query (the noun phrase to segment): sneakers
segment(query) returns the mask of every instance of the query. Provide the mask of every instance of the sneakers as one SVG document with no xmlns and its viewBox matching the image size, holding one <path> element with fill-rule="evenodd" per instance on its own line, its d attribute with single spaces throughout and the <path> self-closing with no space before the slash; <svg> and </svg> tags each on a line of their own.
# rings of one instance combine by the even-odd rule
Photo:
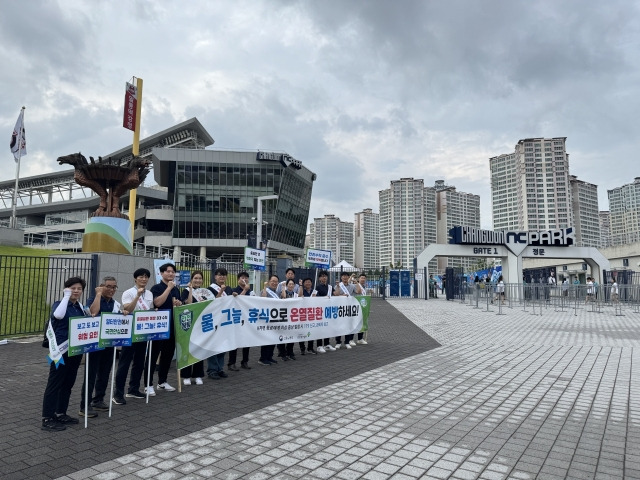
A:
<svg viewBox="0 0 640 480">
<path fill-rule="evenodd" d="M 81 416 L 89 418 L 94 418 L 98 416 L 98 413 L 90 406 L 86 409 L 81 407 L 79 414 Z"/>
<path fill-rule="evenodd" d="M 126 403 L 126 401 L 124 397 L 120 396 L 115 396 L 112 398 L 112 402 L 117 405 L 125 405 Z"/>
<path fill-rule="evenodd" d="M 145 397 L 142 398 L 145 398 L 147 393 L 148 393 L 149 396 L 156 396 L 156 393 L 152 385 L 148 387 L 145 387 L 144 390 Z M 126 395 L 129 396 L 129 394 Z"/>
<path fill-rule="evenodd" d="M 188 386 L 186 385 L 191 385 L 191 380 L 190 378 L 187 378 L 183 379 L 183 385 Z"/>
<path fill-rule="evenodd" d="M 218 372 L 218 376 L 221 378 L 227 378 L 228 376 L 228 374 L 221 370 L 221 371 Z"/>
<path fill-rule="evenodd" d="M 346 349 L 352 349 L 352 347 L 350 343 L 346 343 L 345 346 Z"/>
<path fill-rule="evenodd" d="M 50 418 L 42 418 L 42 424 L 41 429 L 47 431 L 61 431 L 66 430 L 66 426 L 58 422 L 54 416 Z"/>
<path fill-rule="evenodd" d="M 99 401 L 97 402 L 93 402 L 91 403 L 91 407 L 97 411 L 107 411 L 109 410 L 109 406 L 103 401 Z"/>
<path fill-rule="evenodd" d="M 229 371 L 233 371 L 238 372 L 239 370 L 239 368 L 234 364 L 230 364 L 232 365 L 228 365 L 228 369 Z"/>
<path fill-rule="evenodd" d="M 305 356 L 306 355 L 305 350 L 301 350 L 301 356 Z"/>
<path fill-rule="evenodd" d="M 325 348 L 323 346 L 319 346 L 318 348 L 317 346 L 317 353 L 320 354 L 325 354 L 326 352 Z"/>
<path fill-rule="evenodd" d="M 198 385 L 203 385 L 203 379 L 200 377 L 196 377 L 195 380 L 195 384 Z"/>
<path fill-rule="evenodd" d="M 125 394 L 125 397 L 128 398 L 145 399 L 146 397 L 146 389 L 145 387 L 145 393 L 143 393 L 138 390 L 138 391 L 133 392 L 129 392 Z M 155 396 L 155 392 L 153 388 L 154 387 L 150 387 L 150 396 Z"/>
<path fill-rule="evenodd" d="M 335 350 L 339 350 L 342 346 L 342 344 L 341 343 L 337 343 L 335 346 Z"/>
<path fill-rule="evenodd" d="M 289 355 L 286 357 L 290 360 L 296 360 L 296 359 L 295 355 L 291 354 L 293 355 Z"/>
<path fill-rule="evenodd" d="M 277 364 L 279 362 L 272 358 L 268 360 L 269 363 L 273 365 L 273 364 Z"/>
<path fill-rule="evenodd" d="M 251 369 L 251 367 L 247 365 L 249 364 L 245 362 L 242 362 L 241 364 L 241 368 L 244 369 Z"/>
<path fill-rule="evenodd" d="M 317 354 L 316 350 L 315 350 L 311 348 L 307 350 L 307 353 L 311 355 L 315 355 Z"/>
<path fill-rule="evenodd" d="M 336 351 L 336 348 L 330 345 L 326 345 L 325 348 L 325 350 L 330 351 Z"/>
<path fill-rule="evenodd" d="M 176 389 L 166 382 L 164 382 L 162 383 L 157 385 L 157 389 L 161 391 L 163 390 L 166 391 L 175 391 Z"/>
<path fill-rule="evenodd" d="M 352 346 L 352 347 L 357 345 L 355 341 L 354 340 L 350 340 L 348 345 Z"/>
<path fill-rule="evenodd" d="M 363 339 L 359 339 L 357 342 L 357 344 L 362 345 L 367 345 L 368 343 L 367 341 Z"/>
<path fill-rule="evenodd" d="M 66 414 L 61 414 L 63 415 L 57 415 L 55 419 L 59 424 L 64 424 L 62 425 L 71 424 L 78 424 L 79 420 L 76 418 L 71 417 Z"/>
<path fill-rule="evenodd" d="M 258 364 L 264 366 L 270 366 L 271 364 L 271 362 L 267 360 L 266 361 L 260 360 L 258 360 Z"/>
<path fill-rule="evenodd" d="M 219 380 L 221 378 L 218 374 L 217 372 L 212 372 L 207 374 L 208 378 L 212 379 L 213 380 Z"/>
</svg>

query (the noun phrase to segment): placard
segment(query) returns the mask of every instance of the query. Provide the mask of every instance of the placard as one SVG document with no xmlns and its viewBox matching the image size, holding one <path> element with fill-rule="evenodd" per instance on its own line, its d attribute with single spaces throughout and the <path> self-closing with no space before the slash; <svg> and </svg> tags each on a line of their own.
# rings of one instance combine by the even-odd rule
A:
<svg viewBox="0 0 640 480">
<path fill-rule="evenodd" d="M 101 326 L 99 342 L 101 348 L 121 346 L 132 346 L 133 315 L 127 315 L 112 313 L 103 313 L 101 316 Z"/>
<path fill-rule="evenodd" d="M 145 341 L 166 339 L 170 338 L 170 332 L 169 328 L 170 314 L 170 310 L 160 310 L 156 311 L 134 311 L 134 328 L 132 338 L 133 343 Z"/>
<path fill-rule="evenodd" d="M 325 250 L 307 249 L 305 259 L 305 266 L 308 268 L 329 268 L 331 259 L 331 251 Z"/>
<path fill-rule="evenodd" d="M 103 349 L 99 345 L 99 340 L 101 324 L 101 317 L 90 317 L 73 317 L 69 319 L 69 343 L 68 356 L 78 355 Z"/>
<path fill-rule="evenodd" d="M 265 271 L 266 259 L 266 252 L 267 251 L 248 247 L 245 247 L 244 252 L 244 269 L 250 270 Z"/>
</svg>

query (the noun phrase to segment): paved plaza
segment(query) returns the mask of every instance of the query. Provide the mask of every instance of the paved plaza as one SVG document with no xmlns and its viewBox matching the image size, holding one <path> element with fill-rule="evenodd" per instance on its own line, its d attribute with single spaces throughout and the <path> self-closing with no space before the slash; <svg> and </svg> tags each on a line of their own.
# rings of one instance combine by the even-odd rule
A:
<svg viewBox="0 0 640 480">
<path fill-rule="evenodd" d="M 103 413 L 84 430 L 82 423 L 58 434 L 39 430 L 40 410 L 47 369 L 42 361 L 46 352 L 37 343 L 0 345 L 0 424 L 3 434 L 1 440 L 0 478 L 112 479 L 117 478 L 321 479 L 512 478 L 640 478 L 639 314 L 627 309 L 618 317 L 611 309 L 598 314 L 587 308 L 558 312 L 552 307 L 532 312 L 521 307 L 504 308 L 503 315 L 440 298 L 436 300 L 373 300 L 369 344 L 268 367 L 257 366 L 257 349 L 251 349 L 252 371 L 230 372 L 230 378 L 188 387 L 181 393 L 159 392 L 150 405 L 131 399 L 126 406 L 116 406 L 111 420 Z M 70 414 L 78 413 L 80 378 L 72 395 Z"/>
</svg>

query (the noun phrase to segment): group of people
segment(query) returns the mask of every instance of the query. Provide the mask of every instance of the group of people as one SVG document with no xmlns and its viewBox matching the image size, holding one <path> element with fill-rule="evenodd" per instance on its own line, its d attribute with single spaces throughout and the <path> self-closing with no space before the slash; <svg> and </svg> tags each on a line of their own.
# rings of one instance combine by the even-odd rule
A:
<svg viewBox="0 0 640 480">
<path fill-rule="evenodd" d="M 204 276 L 202 271 L 192 271 L 189 285 L 181 291 L 175 283 L 176 269 L 171 262 L 159 267 L 161 281 L 147 290 L 151 273 L 146 268 L 139 268 L 133 274 L 134 286 L 124 291 L 119 303 L 114 297 L 118 287 L 115 277 L 106 276 L 84 306 L 79 302 L 87 283 L 79 277 L 69 278 L 64 284 L 63 298 L 53 304 L 49 322 L 57 345 L 63 346 L 69 337 L 69 321 L 71 317 L 95 316 L 101 313 L 130 313 L 134 311 L 167 310 L 171 312 L 173 307 L 227 296 L 256 295 L 251 289 L 248 272 L 242 272 L 237 275 L 237 285 L 234 289 L 227 285 L 228 270 L 219 267 L 214 273 L 214 283 L 203 289 Z M 126 405 L 128 399 L 140 399 L 156 395 L 156 391 L 176 391 L 167 381 L 175 346 L 175 331 L 171 320 L 169 339 L 153 341 L 150 356 L 148 352 L 148 342 L 137 342 L 121 349 L 115 375 L 113 404 Z M 68 356 L 65 350 L 59 362 L 51 362 L 48 379 L 43 398 L 42 429 L 49 431 L 64 431 L 68 425 L 78 424 L 80 420 L 67 414 L 71 393 L 83 355 Z M 315 289 L 311 277 L 296 281 L 294 268 L 288 268 L 282 283 L 276 275 L 272 275 L 261 290 L 260 296 L 282 299 L 302 297 L 324 297 L 366 294 L 366 276 L 362 273 L 357 280 L 345 271 L 334 288 L 328 282 L 328 272 L 320 271 Z M 111 347 L 88 353 L 88 371 L 82 389 L 79 416 L 90 418 L 97 416 L 99 411 L 109 411 L 105 398 L 115 350 Z M 318 340 L 314 349 L 314 341 L 299 342 L 300 355 L 322 353 L 367 344 L 361 331 L 355 341 L 353 334 L 336 337 L 334 347 L 329 338 Z M 229 376 L 224 370 L 226 353 L 228 353 L 227 371 L 239 371 L 237 364 L 238 349 L 208 357 L 206 376 L 215 381 Z M 294 343 L 285 344 L 261 346 L 258 364 L 268 366 L 279 363 L 273 358 L 276 347 L 281 361 L 295 360 Z M 184 385 L 202 385 L 205 375 L 204 360 L 179 370 Z M 249 370 L 249 347 L 244 347 L 241 353 L 240 368 Z M 89 393 L 89 404 L 85 405 L 85 387 Z M 155 388 L 153 379 L 157 365 L 158 378 Z M 127 376 L 130 382 L 125 393 Z M 142 378 L 145 386 L 141 389 Z"/>
</svg>

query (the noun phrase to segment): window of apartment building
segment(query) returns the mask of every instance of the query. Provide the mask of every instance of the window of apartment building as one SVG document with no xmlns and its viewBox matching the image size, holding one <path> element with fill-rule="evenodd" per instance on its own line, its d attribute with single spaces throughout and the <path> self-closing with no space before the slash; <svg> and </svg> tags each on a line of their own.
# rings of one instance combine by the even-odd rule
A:
<svg viewBox="0 0 640 480">
<path fill-rule="evenodd" d="M 623 266 L 625 267 L 629 267 L 629 260 L 630 259 L 626 258 L 621 262 L 623 262 Z"/>
</svg>

